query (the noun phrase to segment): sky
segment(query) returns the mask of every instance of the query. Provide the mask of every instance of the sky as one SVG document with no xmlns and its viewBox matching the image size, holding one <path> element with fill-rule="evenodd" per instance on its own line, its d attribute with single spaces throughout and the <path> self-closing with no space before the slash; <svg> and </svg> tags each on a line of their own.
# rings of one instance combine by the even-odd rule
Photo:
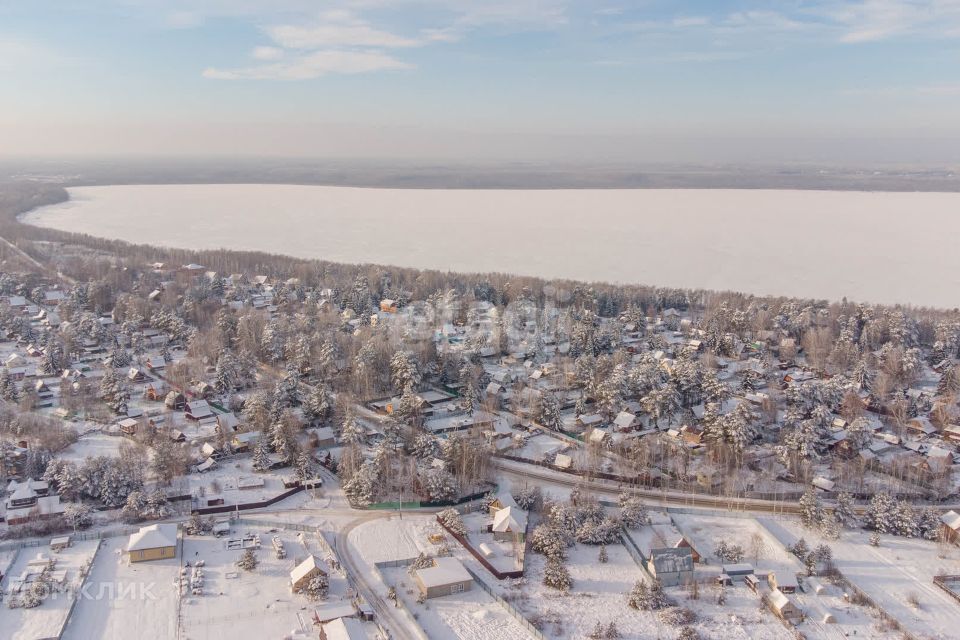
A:
<svg viewBox="0 0 960 640">
<path fill-rule="evenodd" d="M 578 161 L 885 162 L 931 164 L 960 161 L 960 0 L 190 0 L 0 0 L 0 155 L 199 155 L 493 159 Z"/>
</svg>

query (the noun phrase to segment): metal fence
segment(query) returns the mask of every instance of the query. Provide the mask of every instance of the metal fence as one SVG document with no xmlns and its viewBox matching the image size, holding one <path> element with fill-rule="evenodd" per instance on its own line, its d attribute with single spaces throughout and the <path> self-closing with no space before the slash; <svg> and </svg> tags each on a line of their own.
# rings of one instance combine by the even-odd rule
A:
<svg viewBox="0 0 960 640">
<path fill-rule="evenodd" d="M 478 585 L 509 613 L 512 617 L 516 619 L 531 636 L 539 640 L 546 640 L 544 634 L 531 623 L 522 613 L 506 600 L 497 593 L 472 570 L 464 564 L 464 567 Z"/>
</svg>

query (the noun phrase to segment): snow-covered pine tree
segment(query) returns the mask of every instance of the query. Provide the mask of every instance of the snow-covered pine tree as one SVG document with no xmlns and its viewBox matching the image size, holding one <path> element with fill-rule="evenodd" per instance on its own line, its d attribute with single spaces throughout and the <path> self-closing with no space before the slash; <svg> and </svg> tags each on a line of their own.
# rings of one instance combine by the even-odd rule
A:
<svg viewBox="0 0 960 640">
<path fill-rule="evenodd" d="M 893 519 L 895 504 L 889 493 L 883 491 L 876 493 L 871 499 L 865 517 L 865 523 L 867 527 L 881 533 L 888 533 L 894 528 L 893 523 Z"/>
<path fill-rule="evenodd" d="M 815 488 L 811 485 L 806 490 L 799 500 L 800 514 L 801 523 L 807 528 L 811 528 L 818 525 L 822 521 L 823 508 Z"/>
<path fill-rule="evenodd" d="M 249 548 L 246 548 L 236 562 L 237 567 L 246 571 L 251 572 L 255 570 L 259 563 L 259 562 L 253 550 Z"/>
<path fill-rule="evenodd" d="M 451 532 L 461 536 L 466 536 L 467 532 L 466 527 L 459 512 L 455 509 L 451 507 L 442 511 L 437 514 L 437 518 L 440 523 Z"/>
<path fill-rule="evenodd" d="M 650 590 L 646 582 L 642 579 L 635 582 L 627 597 L 628 605 L 632 608 L 639 610 L 650 610 Z"/>
<path fill-rule="evenodd" d="M 268 445 L 265 437 L 261 435 L 254 449 L 252 460 L 252 467 L 255 471 L 264 472 L 270 469 L 271 463 L 269 456 Z"/>
<path fill-rule="evenodd" d="M 569 591 L 573 584 L 569 571 L 560 557 L 551 557 L 547 561 L 544 573 L 543 583 L 547 586 L 564 592 Z"/>
</svg>

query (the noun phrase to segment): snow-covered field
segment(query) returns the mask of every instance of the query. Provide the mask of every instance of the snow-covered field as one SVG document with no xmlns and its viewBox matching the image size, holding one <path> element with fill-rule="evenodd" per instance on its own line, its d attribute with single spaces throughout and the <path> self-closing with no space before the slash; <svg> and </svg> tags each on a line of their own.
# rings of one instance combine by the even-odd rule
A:
<svg viewBox="0 0 960 640">
<path fill-rule="evenodd" d="M 370 262 L 459 271 L 502 271 L 550 277 L 738 290 L 760 293 L 954 307 L 960 282 L 960 253 L 928 250 L 931 230 L 943 237 L 960 236 L 960 194 L 752 190 L 422 190 L 278 185 L 134 185 L 71 188 L 71 201 L 32 211 L 22 218 L 31 224 L 145 243 L 192 248 L 250 249 L 351 263 Z"/>
<path fill-rule="evenodd" d="M 404 567 L 383 569 L 384 578 L 396 587 L 397 593 L 417 618 L 418 622 L 430 638 L 456 638 L 460 640 L 526 640 L 531 636 L 508 612 L 487 593 L 475 584 L 471 590 L 461 593 L 428 600 L 425 604 L 416 604 L 417 588 L 413 578 Z"/>
<path fill-rule="evenodd" d="M 127 536 L 104 539 L 87 581 L 88 591 L 93 597 L 80 600 L 64 636 L 68 640 L 88 640 L 92 638 L 176 638 L 178 593 L 177 581 L 181 559 L 177 558 L 138 563 L 130 565 L 123 553 L 128 541 Z M 95 597 L 101 593 L 101 585 L 108 597 Z"/>
<path fill-rule="evenodd" d="M 60 588 L 46 597 L 40 606 L 29 609 L 19 608 L 11 609 L 7 607 L 6 602 L 0 608 L 0 638 L 12 640 L 33 640 L 39 638 L 57 637 L 67 617 L 75 593 L 82 579 L 81 568 L 92 559 L 97 547 L 96 541 L 77 542 L 59 553 L 52 553 L 48 546 L 22 549 L 3 581 L 4 590 L 9 589 L 12 580 L 23 574 L 29 562 L 33 560 L 40 554 L 56 561 L 54 571 L 65 571 L 65 579 Z M 12 596 L 5 593 L 4 598 L 8 600 Z M 91 594 L 96 594 L 96 590 L 91 590 Z"/>
<path fill-rule="evenodd" d="M 512 602 L 527 618 L 540 624 L 545 635 L 558 640 L 567 638 L 586 639 L 599 621 L 604 626 L 614 621 L 623 639 L 675 638 L 679 630 L 674 626 L 663 621 L 657 613 L 634 610 L 627 605 L 627 595 L 637 580 L 649 580 L 621 544 L 607 546 L 609 563 L 598 563 L 598 547 L 578 545 L 571 549 L 567 563 L 574 585 L 568 594 L 562 594 L 542 584 L 545 562 L 542 556 L 531 553 L 527 560 L 527 572 L 523 580 L 494 583 L 505 599 Z M 728 590 L 726 605 L 716 605 L 716 588 L 703 586 L 698 600 L 690 600 L 686 591 L 680 588 L 665 589 L 677 606 L 689 609 L 697 615 L 693 625 L 703 638 L 730 640 L 785 640 L 791 637 L 789 631 L 770 612 L 760 610 L 758 597 L 746 589 Z"/>
<path fill-rule="evenodd" d="M 204 595 L 188 595 L 183 598 L 182 615 L 184 637 L 194 640 L 213 640 L 225 637 L 240 640 L 263 638 L 278 638 L 301 626 L 301 620 L 311 629 L 310 613 L 315 604 L 304 596 L 290 593 L 289 573 L 297 559 L 303 560 L 310 551 L 323 561 L 323 555 L 315 545 L 305 547 L 292 532 L 277 533 L 283 543 L 288 557 L 284 559 L 276 558 L 271 543 L 272 534 L 261 528 L 235 527 L 230 536 L 239 536 L 246 533 L 259 533 L 263 547 L 256 553 L 260 563 L 253 573 L 240 570 L 234 564 L 242 552 L 225 549 L 225 538 L 187 536 L 184 545 L 184 560 L 193 563 L 203 559 Z"/>
<path fill-rule="evenodd" d="M 957 638 L 960 627 L 960 603 L 933 584 L 933 577 L 942 571 L 949 574 L 959 573 L 960 551 L 957 547 L 919 539 L 884 535 L 878 548 L 869 544 L 870 533 L 863 531 L 845 531 L 840 541 L 827 541 L 833 550 L 834 562 L 845 577 L 865 592 L 878 606 L 917 637 L 938 639 Z M 822 541 L 818 534 L 802 528 L 799 523 L 791 519 L 772 521 L 765 519 L 767 526 L 783 540 L 790 542 L 802 536 L 813 546 Z M 919 606 L 915 607 L 908 601 L 915 596 Z"/>
</svg>

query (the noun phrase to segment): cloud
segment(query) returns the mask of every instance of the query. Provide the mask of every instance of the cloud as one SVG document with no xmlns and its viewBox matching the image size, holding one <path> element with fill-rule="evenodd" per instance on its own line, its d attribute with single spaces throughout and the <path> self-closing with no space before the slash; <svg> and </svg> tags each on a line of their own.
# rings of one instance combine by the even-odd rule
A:
<svg viewBox="0 0 960 640">
<path fill-rule="evenodd" d="M 379 71 L 412 69 L 411 65 L 381 52 L 368 51 L 325 50 L 296 56 L 281 62 L 234 69 L 206 68 L 202 74 L 205 78 L 219 80 L 309 80 L 332 74 L 359 74 Z"/>
<path fill-rule="evenodd" d="M 422 44 L 421 40 L 402 36 L 378 29 L 349 11 L 338 10 L 324 13 L 317 24 L 311 26 L 285 25 L 266 28 L 266 33 L 274 42 L 286 48 L 301 49 L 317 49 L 329 47 L 362 47 L 397 48 L 418 46 Z"/>
<path fill-rule="evenodd" d="M 943 38 L 960 37 L 960 3 L 956 0 L 858 0 L 854 2 L 844 1 L 825 2 L 808 9 L 808 13 L 829 23 L 841 31 L 840 42 L 852 44 L 874 42 L 897 37 L 928 38 Z"/>
<path fill-rule="evenodd" d="M 280 48 L 268 46 L 256 46 L 251 53 L 251 57 L 258 60 L 265 61 L 274 61 L 282 59 L 284 56 L 284 51 Z"/>
<path fill-rule="evenodd" d="M 167 15 L 165 21 L 167 26 L 174 29 L 189 29 L 197 27 L 204 23 L 204 15 L 198 11 L 182 10 L 180 11 L 174 11 Z"/>
</svg>

